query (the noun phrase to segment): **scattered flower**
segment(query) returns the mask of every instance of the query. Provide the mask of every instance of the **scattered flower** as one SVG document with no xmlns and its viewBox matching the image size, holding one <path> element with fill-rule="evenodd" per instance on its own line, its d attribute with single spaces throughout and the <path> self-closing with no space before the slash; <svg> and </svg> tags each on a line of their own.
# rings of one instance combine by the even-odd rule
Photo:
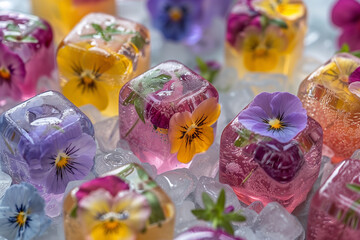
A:
<svg viewBox="0 0 360 240">
<path fill-rule="evenodd" d="M 295 20 L 304 15 L 306 11 L 305 7 L 303 3 L 295 2 L 290 1 L 292 0 L 255 0 L 251 2 L 257 10 L 258 9 L 261 11 L 266 13 L 269 17 L 276 18 L 283 18 L 287 20 Z"/>
<path fill-rule="evenodd" d="M 0 101 L 7 97 L 11 97 L 15 100 L 19 100 L 21 97 L 21 85 L 24 81 L 26 72 L 24 63 L 18 55 L 10 51 L 7 46 L 0 43 Z"/>
<path fill-rule="evenodd" d="M 165 38 L 172 41 L 185 42 L 189 44 L 194 44 L 200 40 L 204 31 L 211 23 L 214 17 L 219 16 L 225 16 L 231 4 L 232 0 L 222 0 L 221 2 L 217 0 L 209 1 L 205 4 L 203 0 L 199 0 L 195 1 L 191 0 L 180 0 L 176 1 L 170 0 L 148 0 L 147 4 L 154 26 L 161 31 Z"/>
<path fill-rule="evenodd" d="M 307 126 L 307 116 L 306 111 L 302 106 L 302 104 L 299 98 L 289 93 L 283 92 L 268 93 L 264 92 L 255 97 L 252 103 L 244 110 L 239 115 L 238 120 L 247 129 L 261 135 L 275 139 L 281 143 L 285 143 L 291 140 Z"/>
<path fill-rule="evenodd" d="M 230 240 L 244 240 L 241 238 L 237 238 L 239 237 L 232 236 L 225 232 L 220 229 L 215 229 L 208 227 L 202 227 L 198 226 L 200 227 L 193 227 L 188 230 L 187 231 L 182 233 L 174 239 L 177 240 L 207 240 L 211 239 Z"/>
<path fill-rule="evenodd" d="M 231 224 L 233 222 L 241 222 L 246 221 L 246 218 L 238 212 L 234 212 L 233 206 L 225 207 L 226 198 L 224 188 L 220 192 L 220 193 L 216 203 L 212 200 L 210 196 L 205 192 L 202 193 L 202 198 L 204 206 L 204 209 L 196 209 L 192 210 L 193 215 L 194 215 L 200 220 L 204 220 L 210 222 L 215 229 L 224 229 L 228 233 L 232 235 L 235 233 Z"/>
<path fill-rule="evenodd" d="M 65 46 L 59 49 L 57 58 L 62 80 L 62 92 L 67 98 L 77 106 L 81 106 L 87 104 L 92 104 L 101 111 L 107 108 L 110 100 L 109 99 L 108 92 L 113 91 L 113 85 L 109 84 L 110 83 L 120 85 L 122 86 L 121 78 L 127 76 L 132 70 L 132 64 L 130 60 L 123 55 L 110 55 L 88 45 L 85 45 L 83 49 L 70 46 Z"/>
<path fill-rule="evenodd" d="M 81 218 L 85 228 L 89 229 L 92 239 L 104 239 L 115 240 L 119 239 L 128 240 L 132 240 L 136 239 L 136 233 L 144 230 L 146 222 L 151 214 L 151 209 L 148 204 L 147 200 L 144 196 L 133 191 L 125 190 L 118 192 L 114 195 L 105 189 L 103 187 L 92 192 L 80 200 L 78 204 L 79 217 Z"/>
<path fill-rule="evenodd" d="M 44 186 L 47 192 L 56 194 L 60 194 L 64 192 L 68 182 L 81 179 L 88 175 L 93 165 L 93 159 L 95 155 L 96 147 L 96 143 L 92 136 L 82 133 L 81 127 L 77 118 L 69 117 L 64 119 L 62 123 L 51 125 L 47 124 L 37 126 L 29 133 L 33 139 L 37 139 L 37 141 L 41 141 L 41 148 L 34 146 L 25 139 L 20 140 L 19 147 L 19 151 L 29 165 L 31 178 L 36 182 Z"/>
<path fill-rule="evenodd" d="M 349 45 L 351 51 L 360 50 L 360 33 L 359 29 L 360 23 L 360 2 L 356 0 L 338 0 L 335 4 L 332 10 L 331 17 L 333 23 L 340 28 L 341 28 L 342 32 L 338 39 L 338 43 L 339 47 L 346 43 Z"/>
<path fill-rule="evenodd" d="M 8 239 L 23 240 L 27 240 L 34 239 L 42 234 L 47 229 L 50 224 L 50 219 L 45 216 L 45 210 L 44 212 L 45 203 L 44 199 L 39 195 L 36 188 L 27 183 L 22 183 L 11 186 L 6 192 L 0 206 L 0 235 Z"/>
<path fill-rule="evenodd" d="M 188 111 L 175 113 L 171 118 L 168 135 L 171 146 L 171 153 L 177 153 L 177 159 L 184 164 L 190 162 L 195 154 L 207 151 L 208 148 L 212 145 L 214 138 L 214 130 L 211 126 L 216 122 L 220 114 L 220 106 L 218 103 L 216 98 L 210 98 L 199 104 L 192 114 Z"/>
</svg>

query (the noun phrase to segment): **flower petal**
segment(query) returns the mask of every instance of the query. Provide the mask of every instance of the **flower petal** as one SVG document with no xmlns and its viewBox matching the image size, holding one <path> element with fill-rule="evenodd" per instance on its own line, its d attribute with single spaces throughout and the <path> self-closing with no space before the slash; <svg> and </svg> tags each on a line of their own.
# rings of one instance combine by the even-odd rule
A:
<svg viewBox="0 0 360 240">
<path fill-rule="evenodd" d="M 289 93 L 283 92 L 276 92 L 273 96 L 272 101 L 271 99 L 270 105 L 272 109 L 272 116 L 275 117 L 281 116 L 285 117 L 293 113 L 300 113 L 306 116 L 306 111 L 303 107 L 301 102 L 298 97 Z"/>
<path fill-rule="evenodd" d="M 81 48 L 71 44 L 72 45 L 67 45 L 59 49 L 57 55 L 57 60 L 59 71 L 60 77 L 66 79 L 65 81 L 71 81 L 79 78 L 79 74 L 77 70 L 81 69 L 81 60 L 85 52 L 85 50 Z"/>
<path fill-rule="evenodd" d="M 192 120 L 196 125 L 201 126 L 206 125 L 206 126 L 210 126 L 216 122 L 220 115 L 221 109 L 220 103 L 219 105 L 218 102 L 217 98 L 213 97 L 208 99 L 207 99 L 200 103 L 197 107 L 192 114 Z"/>
<path fill-rule="evenodd" d="M 360 82 L 354 82 L 350 84 L 349 87 L 349 91 L 353 94 L 354 94 L 360 98 Z"/>
<path fill-rule="evenodd" d="M 194 144 L 195 148 L 196 148 L 195 152 L 196 154 L 199 153 L 207 151 L 212 144 L 213 144 L 214 138 L 214 130 L 212 127 L 208 126 L 205 126 L 200 128 L 201 133 L 199 136 L 199 137 L 194 138 L 192 143 L 190 144 Z"/>
<path fill-rule="evenodd" d="M 349 24 L 353 24 L 360 20 L 360 3 L 355 0 L 339 0 L 341 1 L 337 1 L 332 10 L 331 15 L 332 22 L 336 25 L 340 27 L 345 27 L 349 25 Z"/>
<path fill-rule="evenodd" d="M 350 74 L 348 82 L 350 84 L 356 82 L 360 82 L 360 67 L 358 67 L 355 71 Z"/>
<path fill-rule="evenodd" d="M 173 153 L 178 152 L 180 148 L 183 141 L 182 139 L 184 135 L 184 131 L 186 133 L 188 128 L 193 124 L 192 118 L 190 112 L 184 111 L 186 112 L 176 113 L 171 117 L 169 127 L 168 135 L 171 146 L 171 148 L 170 152 Z"/>
<path fill-rule="evenodd" d="M 178 151 L 177 156 L 178 161 L 182 163 L 189 163 L 192 159 L 195 154 L 196 154 L 196 147 L 193 142 L 189 144 L 188 145 L 187 141 L 183 140 L 182 142 L 181 140 L 181 145 Z"/>
<path fill-rule="evenodd" d="M 147 221 L 151 213 L 151 209 L 147 200 L 144 196 L 140 194 L 133 191 L 123 191 L 118 193 L 114 200 L 114 205 L 112 209 L 115 212 L 122 212 L 124 211 L 128 213 L 128 219 L 124 220 L 124 223 L 132 229 L 135 229 L 136 231 L 140 231 L 144 229 L 146 221 Z"/>
<path fill-rule="evenodd" d="M 131 229 L 124 224 L 122 222 L 120 228 L 115 231 L 108 231 L 106 227 L 106 223 L 101 223 L 101 222 L 94 226 L 91 232 L 91 235 L 92 239 L 97 239 L 116 240 L 135 240 L 136 236 Z"/>
<path fill-rule="evenodd" d="M 350 25 L 343 27 L 342 32 L 338 40 L 338 46 L 340 47 L 345 43 L 349 45 L 350 49 L 350 51 L 353 51 L 360 50 L 360 36 L 359 25 L 353 24 L 354 25 Z"/>
</svg>

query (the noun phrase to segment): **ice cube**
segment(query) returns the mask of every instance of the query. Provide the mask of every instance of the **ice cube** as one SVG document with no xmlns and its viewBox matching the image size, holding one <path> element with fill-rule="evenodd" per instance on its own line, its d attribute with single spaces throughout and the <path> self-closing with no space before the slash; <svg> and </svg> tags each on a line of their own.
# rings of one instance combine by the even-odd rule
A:
<svg viewBox="0 0 360 240">
<path fill-rule="evenodd" d="M 108 118 L 102 121 L 98 122 L 94 125 L 95 135 L 95 137 L 101 151 L 104 152 L 110 152 L 118 146 L 119 138 L 119 129 L 118 131 L 119 125 L 119 119 L 116 115 L 116 117 Z"/>
<path fill-rule="evenodd" d="M 162 188 L 171 198 L 176 205 L 181 205 L 184 200 L 195 190 L 197 179 L 188 169 L 183 168 L 181 169 L 176 169 L 171 171 L 165 172 L 155 178 L 156 181 Z"/>
<path fill-rule="evenodd" d="M 12 182 L 12 178 L 7 174 L 1 171 L 0 172 L 0 200 L 3 197 L 6 191 L 10 186 Z"/>
<path fill-rule="evenodd" d="M 192 174 L 199 178 L 202 176 L 210 177 L 211 178 L 215 178 L 216 174 L 218 173 L 219 167 L 219 148 L 220 150 L 219 144 L 215 143 L 207 150 L 207 151 L 201 154 L 195 156 L 189 168 Z"/>
</svg>

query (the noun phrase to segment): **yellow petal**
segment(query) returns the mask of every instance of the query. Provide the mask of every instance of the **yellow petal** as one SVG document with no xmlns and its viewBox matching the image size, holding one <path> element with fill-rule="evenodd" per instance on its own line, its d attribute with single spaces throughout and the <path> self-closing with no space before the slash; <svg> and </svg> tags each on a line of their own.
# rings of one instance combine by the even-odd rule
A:
<svg viewBox="0 0 360 240">
<path fill-rule="evenodd" d="M 213 144 L 214 138 L 214 129 L 211 127 L 209 126 L 205 126 L 200 128 L 201 133 L 198 138 L 194 138 L 193 143 L 196 149 L 195 152 L 196 154 L 199 153 L 207 151 L 212 144 Z"/>
<path fill-rule="evenodd" d="M 295 20 L 302 17 L 305 13 L 305 8 L 304 4 L 300 3 L 282 3 L 278 5 L 277 6 L 276 11 L 282 16 L 285 18 L 289 20 Z"/>
<path fill-rule="evenodd" d="M 243 55 L 244 61 L 244 65 L 248 70 L 252 71 L 265 72 L 270 71 L 276 68 L 277 65 L 279 60 L 279 53 L 275 50 L 270 49 L 272 50 L 265 50 L 262 52 L 250 52 L 248 51 L 244 52 L 244 57 Z"/>
<path fill-rule="evenodd" d="M 135 240 L 136 236 L 132 230 L 127 226 L 123 223 L 119 222 L 100 222 L 92 229 L 91 234 L 91 236 L 93 240 L 99 240 L 103 239 L 110 240 Z M 112 229 L 115 225 L 116 223 L 116 228 Z"/>
<path fill-rule="evenodd" d="M 193 142 L 189 144 L 187 144 L 189 143 L 185 140 L 181 142 L 181 145 L 178 152 L 177 157 L 178 161 L 182 163 L 189 163 L 192 159 L 193 157 L 196 153 L 196 148 Z"/>
<path fill-rule="evenodd" d="M 176 113 L 171 117 L 169 125 L 168 135 L 171 146 L 171 153 L 173 153 L 178 152 L 182 144 L 184 135 L 187 131 L 189 127 L 193 124 L 190 112 L 184 111 L 186 112 Z"/>
<path fill-rule="evenodd" d="M 98 78 L 102 81 L 107 81 L 108 77 L 107 75 L 107 71 L 115 65 L 116 61 L 116 57 L 112 55 L 111 55 L 104 50 L 96 48 L 90 48 L 89 50 L 84 53 L 82 58 L 81 61 L 81 65 L 84 71 L 101 74 L 102 75 Z"/>
<path fill-rule="evenodd" d="M 199 104 L 199 105 L 194 111 L 191 118 L 195 125 L 199 127 L 202 126 L 210 126 L 215 123 L 220 115 L 221 109 L 220 111 L 221 107 L 220 105 L 215 97 L 214 97 L 207 99 Z"/>
<path fill-rule="evenodd" d="M 81 71 L 81 61 L 84 55 L 85 51 L 84 49 L 79 47 L 75 45 L 69 44 L 59 49 L 57 55 L 57 60 L 59 72 L 61 78 L 65 78 L 67 81 L 71 80 L 75 77 L 79 76 L 77 71 Z"/>
<path fill-rule="evenodd" d="M 109 99 L 108 98 L 108 94 L 106 89 L 106 85 L 100 82 L 96 82 L 96 87 L 93 89 L 85 88 L 84 91 L 83 85 L 79 85 L 80 81 L 79 79 L 73 79 L 65 84 L 62 90 L 64 96 L 70 100 L 74 104 L 79 107 L 83 105 L 89 104 L 93 105 L 101 111 L 107 107 Z"/>
</svg>

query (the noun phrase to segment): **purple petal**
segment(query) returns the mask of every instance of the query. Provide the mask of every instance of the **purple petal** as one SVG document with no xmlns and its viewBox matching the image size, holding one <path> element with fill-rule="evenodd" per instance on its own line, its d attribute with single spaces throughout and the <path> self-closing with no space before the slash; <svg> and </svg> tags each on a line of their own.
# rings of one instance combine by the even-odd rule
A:
<svg viewBox="0 0 360 240">
<path fill-rule="evenodd" d="M 239 122 L 243 125 L 248 129 L 252 129 L 253 126 L 259 123 L 262 123 L 265 118 L 265 120 L 269 119 L 269 116 L 268 115 L 263 109 L 258 106 L 252 106 L 254 107 L 249 107 L 241 112 L 240 113 L 238 117 Z"/>
<path fill-rule="evenodd" d="M 360 3 L 355 0 L 339 0 L 334 6 L 332 10 L 331 16 L 332 22 L 336 25 L 340 27 L 345 27 L 350 24 L 354 23 L 360 20 Z"/>
<path fill-rule="evenodd" d="M 303 107 L 301 102 L 298 97 L 289 93 L 283 92 L 278 92 L 273 98 L 270 102 L 270 104 L 272 111 L 272 117 L 276 117 L 283 116 L 285 117 L 293 113 L 300 113 L 306 116 L 306 111 Z"/>
<path fill-rule="evenodd" d="M 359 97 L 360 97 L 360 82 L 354 82 L 350 84 L 348 88 L 350 92 L 354 94 Z"/>
<path fill-rule="evenodd" d="M 360 67 L 358 67 L 349 77 L 348 83 L 350 84 L 355 82 L 359 82 L 360 80 Z"/>
<path fill-rule="evenodd" d="M 338 40 L 338 44 L 340 48 L 345 43 L 349 45 L 350 49 L 350 51 L 353 51 L 360 50 L 360 39 L 359 22 L 356 26 L 356 24 L 349 25 L 343 28 L 342 34 L 340 36 Z"/>
</svg>

